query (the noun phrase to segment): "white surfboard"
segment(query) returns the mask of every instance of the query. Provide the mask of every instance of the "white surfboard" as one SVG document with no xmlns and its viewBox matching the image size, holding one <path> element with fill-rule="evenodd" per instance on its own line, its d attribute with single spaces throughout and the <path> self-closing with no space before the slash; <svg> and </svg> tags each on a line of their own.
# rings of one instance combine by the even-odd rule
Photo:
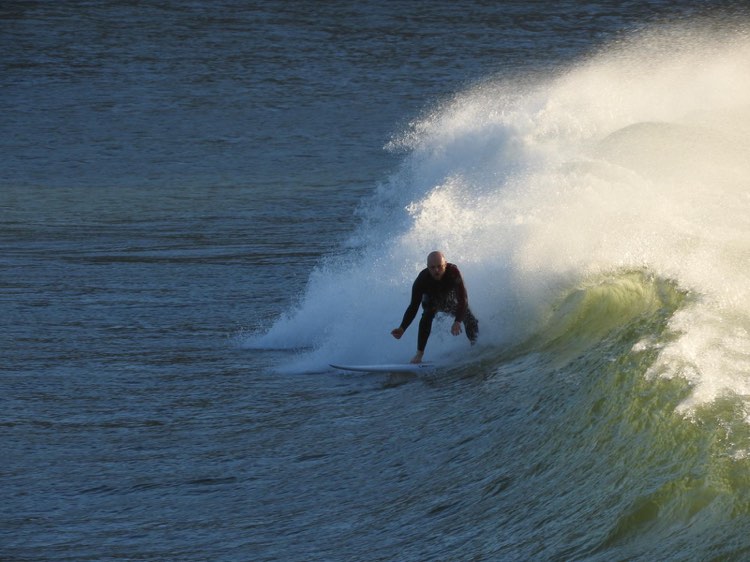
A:
<svg viewBox="0 0 750 562">
<path fill-rule="evenodd" d="M 436 367 L 435 363 L 426 362 L 414 364 L 409 363 L 405 364 L 384 364 L 362 365 L 343 365 L 331 364 L 330 366 L 337 369 L 349 371 L 364 372 L 387 372 L 414 373 L 435 371 Z"/>
</svg>

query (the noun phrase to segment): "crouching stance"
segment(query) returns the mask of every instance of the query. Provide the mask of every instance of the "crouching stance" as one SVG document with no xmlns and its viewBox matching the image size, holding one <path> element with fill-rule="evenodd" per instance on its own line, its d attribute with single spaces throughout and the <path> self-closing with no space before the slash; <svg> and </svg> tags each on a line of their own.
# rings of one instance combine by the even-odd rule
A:
<svg viewBox="0 0 750 562">
<path fill-rule="evenodd" d="M 417 277 L 413 284 L 410 303 L 405 312 L 400 326 L 390 333 L 399 340 L 415 318 L 421 303 L 423 310 L 419 325 L 417 352 L 410 362 L 415 363 L 421 362 L 435 315 L 440 311 L 453 315 L 455 320 L 450 331 L 455 337 L 461 333 L 461 323 L 465 328 L 467 337 L 473 346 L 478 336 L 478 322 L 469 308 L 467 292 L 459 269 L 453 264 L 447 263 L 442 253 L 435 251 L 428 255 L 427 266 Z"/>
</svg>

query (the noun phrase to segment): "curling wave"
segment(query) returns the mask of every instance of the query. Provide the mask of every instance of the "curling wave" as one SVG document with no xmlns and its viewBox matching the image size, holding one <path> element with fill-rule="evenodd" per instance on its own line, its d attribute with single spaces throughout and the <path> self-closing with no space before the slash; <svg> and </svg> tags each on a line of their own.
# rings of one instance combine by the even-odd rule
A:
<svg viewBox="0 0 750 562">
<path fill-rule="evenodd" d="M 342 245 L 343 250 L 319 265 L 296 305 L 279 319 L 268 332 L 249 337 L 248 346 L 304 349 L 286 368 L 302 371 L 321 368 L 332 360 L 397 361 L 410 357 L 410 333 L 399 343 L 388 336 L 407 303 L 410 285 L 429 251 L 438 248 L 461 267 L 482 330 L 478 354 L 534 341 L 546 346 L 556 338 L 578 348 L 605 327 L 623 322 L 619 313 L 609 314 L 619 295 L 631 299 L 628 315 L 650 305 L 669 311 L 665 328 L 671 338 L 663 342 L 658 334 L 645 335 L 635 349 L 645 349 L 658 340 L 648 376 L 687 379 L 691 388 L 682 405 L 688 412 L 727 393 L 742 397 L 750 395 L 747 373 L 750 365 L 750 300 L 747 267 L 750 262 L 750 68 L 750 39 L 742 33 L 718 38 L 706 30 L 677 30 L 639 35 L 545 79 L 489 79 L 433 108 L 390 143 L 389 149 L 405 151 L 403 163 L 360 207 L 361 225 Z M 437 325 L 426 351 L 432 358 L 451 362 L 470 357 L 465 340 L 451 337 Z M 595 304 L 609 311 L 593 323 L 577 324 L 574 314 Z M 638 290 L 626 289 L 634 271 L 658 281 L 634 283 Z M 615 284 L 600 283 L 609 276 Z"/>
</svg>

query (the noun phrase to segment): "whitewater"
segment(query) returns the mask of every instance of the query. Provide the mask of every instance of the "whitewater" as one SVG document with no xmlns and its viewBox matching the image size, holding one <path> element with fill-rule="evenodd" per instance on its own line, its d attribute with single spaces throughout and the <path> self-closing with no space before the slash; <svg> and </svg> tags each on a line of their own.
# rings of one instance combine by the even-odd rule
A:
<svg viewBox="0 0 750 562">
<path fill-rule="evenodd" d="M 463 338 L 445 337 L 445 327 L 434 330 L 427 354 L 440 361 L 459 361 L 519 345 L 548 328 L 573 293 L 608 289 L 609 306 L 644 307 L 649 284 L 667 284 L 684 297 L 662 333 L 650 335 L 633 345 L 632 354 L 658 350 L 647 376 L 684 378 L 692 387 L 682 406 L 688 410 L 728 393 L 743 399 L 750 394 L 748 324 L 750 316 L 747 269 L 750 264 L 750 41 L 745 33 L 717 38 L 705 30 L 663 30 L 622 41 L 552 76 L 483 81 L 429 109 L 388 145 L 389 149 L 406 153 L 402 165 L 360 207 L 361 226 L 311 274 L 303 296 L 267 333 L 250 339 L 250 346 L 302 348 L 303 353 L 283 369 L 303 372 L 322 369 L 331 361 L 389 362 L 407 359 L 411 351 L 389 337 L 389 327 L 398 325 L 413 280 L 430 250 L 440 249 L 465 272 L 471 305 L 481 319 L 481 350 L 469 351 Z"/>
</svg>

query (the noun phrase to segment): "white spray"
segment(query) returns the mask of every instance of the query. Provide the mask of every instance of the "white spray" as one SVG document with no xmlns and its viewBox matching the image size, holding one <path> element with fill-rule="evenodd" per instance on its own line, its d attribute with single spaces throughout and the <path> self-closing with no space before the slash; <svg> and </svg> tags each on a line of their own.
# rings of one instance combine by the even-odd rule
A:
<svg viewBox="0 0 750 562">
<path fill-rule="evenodd" d="M 437 108 L 390 144 L 408 152 L 401 168 L 362 207 L 363 226 L 353 235 L 347 257 L 328 260 L 312 275 L 300 304 L 251 345 L 310 348 L 289 369 L 314 369 L 333 361 L 401 361 L 412 356 L 416 325 L 398 342 L 389 337 L 408 302 L 410 286 L 430 250 L 439 249 L 464 272 L 472 308 L 480 320 L 482 348 L 516 344 L 534 332 L 562 293 L 592 276 L 641 268 L 673 281 L 697 297 L 672 319 L 671 329 L 682 335 L 662 351 L 653 371 L 657 375 L 689 377 L 696 389 L 686 406 L 709 400 L 725 390 L 750 395 L 750 152 L 750 37 L 744 33 L 718 39 L 697 31 L 660 30 L 614 47 L 545 82 L 487 81 Z M 468 353 L 466 338 L 451 338 L 446 326 L 436 325 L 426 353 L 436 359 Z"/>
</svg>

